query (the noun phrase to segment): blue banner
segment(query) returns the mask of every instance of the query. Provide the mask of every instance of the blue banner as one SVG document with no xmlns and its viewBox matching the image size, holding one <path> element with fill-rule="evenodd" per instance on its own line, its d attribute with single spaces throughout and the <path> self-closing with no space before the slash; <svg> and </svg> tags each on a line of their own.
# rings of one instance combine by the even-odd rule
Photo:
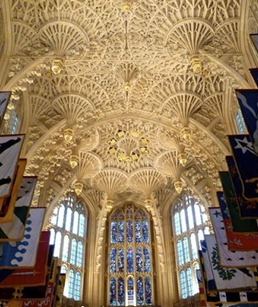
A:
<svg viewBox="0 0 258 307">
<path fill-rule="evenodd" d="M 228 137 L 232 151 L 235 163 L 239 176 L 243 191 L 243 197 L 247 200 L 253 201 L 254 200 L 258 200 L 258 157 L 254 149 L 249 135 L 230 135 Z"/>
</svg>

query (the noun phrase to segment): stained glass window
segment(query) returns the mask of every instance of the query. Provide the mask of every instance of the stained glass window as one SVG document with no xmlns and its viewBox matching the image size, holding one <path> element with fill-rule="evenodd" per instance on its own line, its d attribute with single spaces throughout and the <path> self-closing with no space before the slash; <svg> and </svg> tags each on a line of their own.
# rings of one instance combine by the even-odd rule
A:
<svg viewBox="0 0 258 307">
<path fill-rule="evenodd" d="M 108 271 L 109 277 L 109 305 L 114 306 L 125 306 L 134 305 L 144 306 L 153 304 L 153 280 L 152 257 L 150 229 L 150 219 L 148 213 L 144 210 L 130 204 L 124 206 L 113 211 L 110 216 L 109 247 L 109 267 Z"/>
<path fill-rule="evenodd" d="M 182 300 L 198 292 L 197 280 L 195 274 L 196 264 L 198 260 L 198 254 L 199 242 L 204 236 L 204 231 L 209 233 L 208 215 L 203 204 L 201 204 L 191 195 L 182 195 L 176 202 L 174 206 L 173 205 L 171 211 L 172 221 L 172 225 L 175 236 L 176 255 L 178 270 L 180 272 L 178 277 L 180 290 Z"/>
<path fill-rule="evenodd" d="M 85 224 L 86 220 L 86 211 L 84 206 L 81 201 L 77 201 L 76 197 L 70 195 L 53 210 L 53 217 L 51 220 L 52 225 L 50 229 L 51 233 L 51 243 L 55 243 L 54 256 L 61 258 L 62 270 L 66 272 L 66 283 L 64 291 L 64 295 L 75 300 L 80 301 L 82 284 L 82 277 L 84 273 L 84 262 L 83 264 L 85 246 L 86 228 Z"/>
</svg>

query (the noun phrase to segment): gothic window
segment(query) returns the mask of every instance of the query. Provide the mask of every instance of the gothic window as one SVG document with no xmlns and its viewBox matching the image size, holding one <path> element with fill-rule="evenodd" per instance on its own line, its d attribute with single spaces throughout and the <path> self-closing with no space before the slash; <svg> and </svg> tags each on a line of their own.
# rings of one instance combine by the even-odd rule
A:
<svg viewBox="0 0 258 307">
<path fill-rule="evenodd" d="M 109 291 L 108 300 L 108 305 L 113 306 L 130 306 L 153 305 L 153 278 L 150 222 L 149 215 L 143 210 L 131 204 L 127 204 L 121 208 L 121 207 L 113 212 L 110 217 L 109 240 L 109 253 L 108 262 L 109 260 L 108 273 L 109 278 L 108 287 Z"/>
<path fill-rule="evenodd" d="M 184 195 L 178 199 L 173 207 L 171 212 L 173 229 L 175 236 L 176 256 L 179 275 L 179 283 L 181 294 L 181 298 L 184 299 L 195 294 L 198 290 L 197 280 L 195 273 L 199 267 L 198 260 L 198 249 L 200 249 L 200 241 L 204 238 L 204 234 L 209 234 L 208 216 L 204 206 L 197 201 L 192 195 Z"/>
<path fill-rule="evenodd" d="M 59 258 L 61 261 L 61 272 L 66 274 L 66 284 L 64 290 L 64 295 L 77 301 L 81 299 L 82 278 L 84 271 L 84 265 L 83 261 L 85 249 L 86 227 L 85 223 L 87 218 L 85 207 L 81 201 L 77 201 L 75 197 L 70 194 L 65 200 L 61 201 L 59 205 L 54 209 L 51 221 L 51 243 L 55 245 L 54 252 L 54 256 Z"/>
</svg>

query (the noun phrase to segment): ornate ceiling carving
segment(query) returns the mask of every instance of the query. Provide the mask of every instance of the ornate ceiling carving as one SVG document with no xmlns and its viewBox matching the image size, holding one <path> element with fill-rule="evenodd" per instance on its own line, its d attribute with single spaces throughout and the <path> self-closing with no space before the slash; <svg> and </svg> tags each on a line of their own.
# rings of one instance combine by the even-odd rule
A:
<svg viewBox="0 0 258 307">
<path fill-rule="evenodd" d="M 187 161 L 181 172 L 186 183 L 189 179 L 193 186 L 204 180 L 217 183 L 219 170 L 225 168 L 224 157 L 229 151 L 226 135 L 236 131 L 234 120 L 236 106 L 235 87 L 248 87 L 250 62 L 245 56 L 247 50 L 242 48 L 252 48 L 247 36 L 250 30 L 254 31 L 257 24 L 258 8 L 256 1 L 227 0 L 132 0 L 128 1 L 118 0 L 103 1 L 99 0 L 69 0 L 65 1 L 51 0 L 1 0 L 0 24 L 6 24 L 0 32 L 0 49 L 5 53 L 5 78 L 1 79 L 1 87 L 13 91 L 12 103 L 17 106 L 20 100 L 20 113 L 23 117 L 22 128 L 27 134 L 27 174 L 38 175 L 39 189 L 48 191 L 46 199 L 53 199 L 57 189 L 67 189 L 66 183 L 75 180 L 83 180 L 85 186 L 108 193 L 122 199 L 132 195 L 133 191 L 126 183 L 137 183 L 143 172 L 147 181 L 156 176 L 161 168 L 164 178 L 162 187 L 156 183 L 154 191 L 169 185 L 169 177 L 178 177 L 177 170 L 173 170 L 171 152 L 184 153 Z M 84 153 L 83 162 L 80 171 L 70 166 L 71 155 Z M 122 189 L 116 180 L 126 182 Z M 71 139 L 66 138 L 67 128 L 71 133 Z M 49 189 L 50 182 L 54 182 L 58 185 Z M 248 24 L 243 18 L 243 10 L 248 18 Z M 173 194 L 174 188 L 170 185 L 168 189 Z M 143 191 L 150 189 L 141 184 Z M 91 181 L 85 180 L 92 177 Z"/>
</svg>

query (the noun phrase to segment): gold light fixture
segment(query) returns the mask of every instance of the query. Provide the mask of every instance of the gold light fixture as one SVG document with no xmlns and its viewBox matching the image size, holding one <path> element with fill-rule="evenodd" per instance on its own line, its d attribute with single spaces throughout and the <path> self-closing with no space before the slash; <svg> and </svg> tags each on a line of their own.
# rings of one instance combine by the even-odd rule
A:
<svg viewBox="0 0 258 307">
<path fill-rule="evenodd" d="M 174 182 L 174 186 L 177 193 L 180 194 L 182 192 L 183 188 L 183 184 L 181 180 L 178 180 Z"/>
<path fill-rule="evenodd" d="M 129 82 L 126 82 L 124 86 L 124 89 L 127 93 L 129 91 L 131 87 Z"/>
<path fill-rule="evenodd" d="M 202 64 L 199 57 L 197 56 L 193 56 L 190 61 L 191 65 L 191 67 L 194 73 L 199 74 L 203 73 L 202 72 Z"/>
<path fill-rule="evenodd" d="M 182 137 L 187 141 L 189 141 L 191 137 L 191 131 L 189 127 L 185 126 L 184 126 L 181 131 Z"/>
<path fill-rule="evenodd" d="M 70 161 L 69 161 L 72 168 L 74 168 L 78 165 L 79 159 L 78 155 L 74 154 L 73 153 L 70 157 Z"/>
<path fill-rule="evenodd" d="M 54 59 L 51 64 L 51 71 L 52 71 L 54 75 L 56 75 L 60 74 L 63 70 L 64 67 L 63 62 L 61 59 Z"/>
<path fill-rule="evenodd" d="M 131 4 L 129 1 L 124 1 L 124 3 L 122 5 L 122 10 L 125 12 L 130 12 L 131 10 L 132 5 Z"/>
<path fill-rule="evenodd" d="M 83 184 L 81 182 L 77 182 L 73 185 L 75 186 L 73 187 L 77 196 L 79 196 L 81 193 L 83 189 Z"/>
<path fill-rule="evenodd" d="M 72 138 L 73 140 L 74 132 L 72 128 L 66 128 L 64 131 L 64 138 L 66 142 L 71 142 Z"/>
<path fill-rule="evenodd" d="M 181 165 L 184 166 L 186 165 L 187 161 L 187 157 L 185 153 L 179 153 L 179 154 L 178 158 Z"/>
</svg>

